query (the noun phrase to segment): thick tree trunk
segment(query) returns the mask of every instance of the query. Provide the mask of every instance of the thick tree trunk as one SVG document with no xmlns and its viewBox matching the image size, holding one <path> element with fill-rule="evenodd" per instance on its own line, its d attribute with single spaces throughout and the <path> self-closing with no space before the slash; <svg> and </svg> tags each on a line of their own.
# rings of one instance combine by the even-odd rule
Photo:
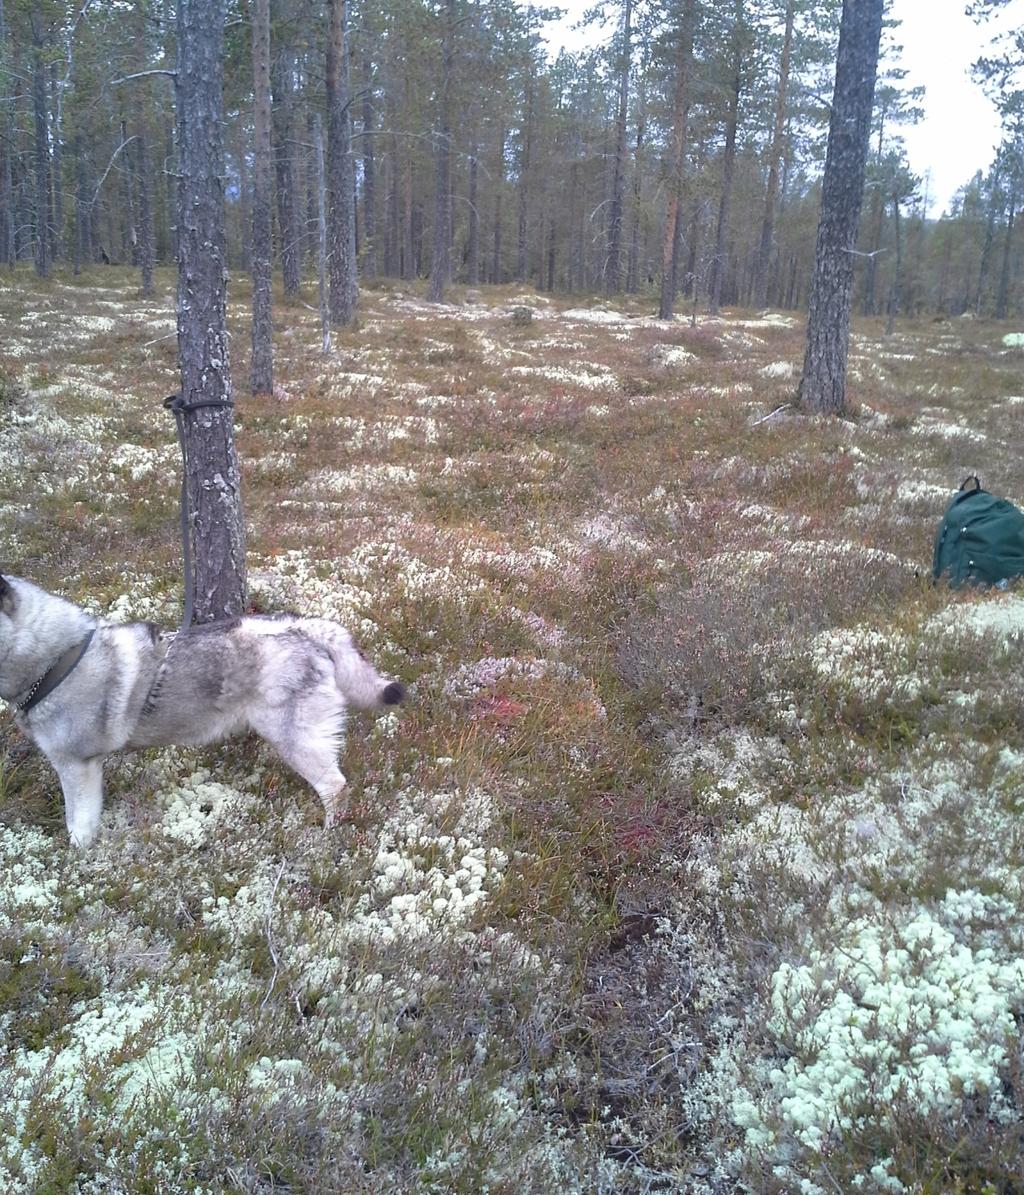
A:
<svg viewBox="0 0 1024 1195">
<path fill-rule="evenodd" d="M 622 44 L 620 53 L 618 99 L 616 118 L 616 135 L 611 192 L 608 215 L 607 250 L 604 277 L 606 294 L 616 294 L 621 288 L 621 253 L 624 199 L 629 77 L 631 64 L 631 34 L 632 0 L 623 0 Z"/>
<path fill-rule="evenodd" d="M 843 0 L 835 83 L 822 188 L 822 204 L 817 236 L 814 274 L 811 288 L 805 357 L 799 392 L 800 404 L 815 413 L 842 414 L 846 409 L 846 370 L 857 232 L 861 206 L 884 0 Z"/>
<path fill-rule="evenodd" d="M 451 130 L 452 124 L 451 101 L 452 74 L 454 55 L 455 0 L 447 0 L 444 17 L 444 28 L 442 38 L 442 71 L 439 118 L 435 142 L 435 204 L 433 228 L 432 261 L 428 297 L 430 302 L 440 302 L 452 275 L 451 249 L 452 227 L 451 166 Z"/>
<path fill-rule="evenodd" d="M 52 161 L 51 175 L 52 179 L 51 251 L 54 262 L 62 262 L 64 258 L 64 208 L 61 122 L 59 118 L 60 98 L 56 61 L 50 65 L 50 82 L 51 102 L 50 111 L 52 115 L 50 134 Z"/>
<path fill-rule="evenodd" d="M 796 0 L 787 0 L 784 34 L 769 156 L 769 168 L 753 292 L 754 306 L 763 307 L 767 302 L 769 266 L 771 257 L 784 139 L 786 105 L 788 94 Z"/>
<path fill-rule="evenodd" d="M 272 95 L 274 100 L 272 122 L 279 237 L 279 251 L 285 298 L 293 301 L 300 290 L 301 276 L 302 240 L 295 140 L 294 78 L 297 65 L 293 46 L 286 43 L 272 60 Z M 276 25 L 283 28 L 291 14 L 286 0 L 278 0 L 274 15 Z"/>
<path fill-rule="evenodd" d="M 183 414 L 188 465 L 188 510 L 194 553 L 194 620 L 200 623 L 242 614 L 245 604 L 245 546 L 239 470 L 233 435 L 229 349 L 226 325 L 226 255 L 224 217 L 222 122 L 223 40 L 226 0 L 178 0 L 178 56 L 176 91 L 179 149 L 179 212 L 178 335 L 181 369 L 181 400 L 188 409 Z"/>
<path fill-rule="evenodd" d="M 348 41 L 346 31 L 346 0 L 329 0 L 329 31 L 327 52 L 328 162 L 329 195 L 330 307 L 332 325 L 339 327 L 351 325 L 354 321 L 358 295 L 356 272 L 354 172 L 349 94 Z"/>
<path fill-rule="evenodd" d="M 252 50 L 254 97 L 254 145 L 252 259 L 253 294 L 251 388 L 253 394 L 271 394 L 273 389 L 272 269 L 272 175 L 270 52 L 270 0 L 254 0 L 252 11 Z"/>
<path fill-rule="evenodd" d="M 678 244 L 679 240 L 677 233 L 685 154 L 686 131 L 690 101 L 690 74 L 692 66 L 696 0 L 683 0 L 678 36 L 678 53 L 673 90 L 672 127 L 669 162 L 668 196 L 662 242 L 662 270 L 659 318 L 669 320 L 673 318 L 676 284 Z"/>
</svg>

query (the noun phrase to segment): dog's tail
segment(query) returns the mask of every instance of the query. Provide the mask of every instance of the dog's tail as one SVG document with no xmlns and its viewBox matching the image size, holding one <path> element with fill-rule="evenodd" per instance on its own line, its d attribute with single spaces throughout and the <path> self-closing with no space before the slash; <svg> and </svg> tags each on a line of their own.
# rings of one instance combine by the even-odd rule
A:
<svg viewBox="0 0 1024 1195">
<path fill-rule="evenodd" d="M 404 686 L 400 682 L 383 678 L 356 644 L 349 633 L 337 623 L 319 620 L 315 620 L 316 637 L 327 647 L 334 664 L 337 683 L 345 699 L 360 708 L 376 708 L 392 706 L 402 702 L 406 694 Z"/>
</svg>

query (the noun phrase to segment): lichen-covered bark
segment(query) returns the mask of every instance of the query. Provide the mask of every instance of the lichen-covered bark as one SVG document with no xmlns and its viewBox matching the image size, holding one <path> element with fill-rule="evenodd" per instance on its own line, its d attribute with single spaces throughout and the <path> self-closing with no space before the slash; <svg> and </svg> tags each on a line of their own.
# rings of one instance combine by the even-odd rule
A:
<svg viewBox="0 0 1024 1195">
<path fill-rule="evenodd" d="M 817 236 L 814 274 L 811 288 L 805 357 L 799 396 L 802 407 L 816 413 L 841 414 L 846 410 L 846 370 L 856 245 L 863 190 L 884 0 L 844 0 L 840 31 L 835 84 L 822 189 L 822 204 Z"/>
<path fill-rule="evenodd" d="M 226 0 L 177 0 L 178 55 L 176 93 L 179 150 L 178 259 L 178 336 L 183 400 L 188 404 L 231 402 L 231 385 L 225 316 L 226 292 L 222 125 L 222 49 Z M 194 549 L 195 621 L 200 623 L 241 614 L 245 603 L 245 549 L 239 472 L 230 407 L 214 405 L 184 414 L 188 467 L 188 502 Z"/>
</svg>

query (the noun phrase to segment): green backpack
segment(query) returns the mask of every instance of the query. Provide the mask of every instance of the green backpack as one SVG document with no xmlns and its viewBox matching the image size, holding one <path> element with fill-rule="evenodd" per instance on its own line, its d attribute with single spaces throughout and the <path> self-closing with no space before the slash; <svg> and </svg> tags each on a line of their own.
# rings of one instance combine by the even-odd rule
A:
<svg viewBox="0 0 1024 1195">
<path fill-rule="evenodd" d="M 936 536 L 932 572 L 936 580 L 945 575 L 953 588 L 965 584 L 989 585 L 1004 584 L 1010 579 L 1024 575 L 1024 513 L 1007 500 L 997 498 L 983 490 L 976 475 L 966 479 L 949 504 Z"/>
</svg>

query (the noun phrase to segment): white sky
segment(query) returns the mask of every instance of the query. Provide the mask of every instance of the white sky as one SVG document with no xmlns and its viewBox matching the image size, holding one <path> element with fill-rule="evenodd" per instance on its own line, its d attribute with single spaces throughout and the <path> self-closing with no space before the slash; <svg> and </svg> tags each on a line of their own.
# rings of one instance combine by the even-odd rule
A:
<svg viewBox="0 0 1024 1195">
<path fill-rule="evenodd" d="M 964 14 L 965 0 L 891 0 L 888 16 L 901 21 L 901 27 L 891 34 L 903 48 L 901 63 L 908 72 L 907 84 L 925 86 L 924 117 L 918 124 L 902 131 L 911 169 L 923 178 L 928 175 L 929 214 L 940 215 L 954 194 L 978 169 L 986 169 L 991 163 L 999 137 L 999 120 L 993 105 L 969 76 L 970 66 L 984 50 L 994 29 L 978 25 Z M 607 36 L 593 27 L 585 32 L 571 30 L 591 0 L 555 0 L 567 15 L 548 26 L 547 35 L 553 54 L 563 45 L 573 49 Z M 999 26 L 1010 27 L 1024 25 L 1024 0 L 1011 0 Z"/>
</svg>

